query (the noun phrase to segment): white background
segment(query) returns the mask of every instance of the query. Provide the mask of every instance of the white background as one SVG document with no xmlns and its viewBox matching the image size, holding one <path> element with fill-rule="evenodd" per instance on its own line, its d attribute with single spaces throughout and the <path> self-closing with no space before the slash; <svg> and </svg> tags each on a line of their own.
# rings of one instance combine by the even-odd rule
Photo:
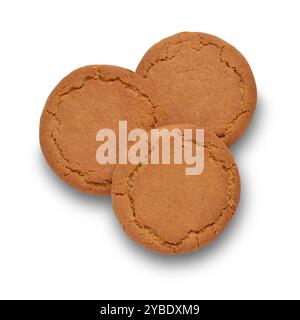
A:
<svg viewBox="0 0 300 320">
<path fill-rule="evenodd" d="M 174 1 L 73 1 L 11 1 L 0 3 L 0 76 L 1 134 L 0 169 L 0 298 L 55 299 L 125 299 L 144 298 L 191 299 L 300 298 L 300 193 L 300 159 L 299 155 L 300 105 L 300 37 L 299 1 Z M 74 69 L 87 64 L 114 64 L 133 69 L 150 46 L 165 37 L 181 31 L 200 31 L 214 34 L 235 45 L 248 59 L 256 78 L 259 96 L 256 114 L 246 134 L 232 149 L 240 170 L 242 185 L 241 202 L 234 220 L 218 240 L 207 248 L 197 253 L 183 256 L 161 256 L 147 251 L 130 241 L 122 230 L 112 211 L 110 198 L 92 197 L 75 191 L 60 181 L 50 170 L 42 156 L 39 146 L 39 118 L 48 95 L 59 80 Z"/>
</svg>

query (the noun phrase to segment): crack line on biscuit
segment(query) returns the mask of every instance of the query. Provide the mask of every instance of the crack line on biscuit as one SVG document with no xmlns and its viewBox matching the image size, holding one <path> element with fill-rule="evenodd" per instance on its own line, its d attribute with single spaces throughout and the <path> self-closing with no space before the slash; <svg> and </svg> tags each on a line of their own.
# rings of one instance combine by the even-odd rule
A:
<svg viewBox="0 0 300 320">
<path fill-rule="evenodd" d="M 62 166 L 70 172 L 75 173 L 81 177 L 83 177 L 82 178 L 86 184 L 96 186 L 102 186 L 106 187 L 111 185 L 113 183 L 110 180 L 106 179 L 105 179 L 101 182 L 90 181 L 87 177 L 88 173 L 83 172 L 77 169 L 74 169 L 68 166 L 64 165 Z"/>
</svg>

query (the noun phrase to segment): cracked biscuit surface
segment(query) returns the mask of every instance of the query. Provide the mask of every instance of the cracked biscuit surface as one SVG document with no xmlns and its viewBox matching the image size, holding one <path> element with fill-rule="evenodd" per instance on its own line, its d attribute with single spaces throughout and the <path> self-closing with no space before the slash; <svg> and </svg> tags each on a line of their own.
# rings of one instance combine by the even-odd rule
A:
<svg viewBox="0 0 300 320">
<path fill-rule="evenodd" d="M 256 84 L 251 70 L 246 60 L 239 51 L 226 42 L 214 36 L 197 32 L 183 32 L 172 36 L 161 41 L 149 49 L 142 59 L 137 68 L 136 72 L 142 75 L 146 85 L 151 89 L 151 98 L 157 103 L 163 107 L 169 119 L 169 123 L 192 123 L 201 127 L 207 127 L 219 137 L 224 140 L 225 144 L 230 145 L 236 141 L 248 126 L 254 112 L 256 103 Z"/>
<path fill-rule="evenodd" d="M 156 107 L 145 92 L 139 76 L 130 70 L 114 66 L 95 65 L 84 67 L 73 71 L 59 83 L 50 95 L 43 110 L 40 123 L 40 144 L 46 160 L 59 177 L 78 190 L 94 194 L 110 194 L 114 164 L 99 165 L 96 160 L 96 151 L 100 144 L 96 139 L 96 135 L 99 130 L 105 128 L 114 129 L 117 135 L 119 120 L 128 120 L 128 130 L 135 128 L 142 128 L 147 130 L 159 124 L 163 116 L 159 117 Z"/>
<path fill-rule="evenodd" d="M 167 165 L 157 164 L 117 165 L 113 175 L 112 196 L 113 208 L 124 230 L 132 239 L 150 250 L 164 254 L 176 254 L 190 252 L 201 248 L 216 238 L 233 216 L 239 201 L 240 189 L 240 181 L 237 167 L 227 147 L 215 134 L 204 130 L 204 171 L 199 175 L 185 175 L 186 164 L 171 164 Z M 181 130 L 188 128 L 196 129 L 194 125 L 174 125 L 162 127 L 172 129 L 177 128 Z"/>
</svg>

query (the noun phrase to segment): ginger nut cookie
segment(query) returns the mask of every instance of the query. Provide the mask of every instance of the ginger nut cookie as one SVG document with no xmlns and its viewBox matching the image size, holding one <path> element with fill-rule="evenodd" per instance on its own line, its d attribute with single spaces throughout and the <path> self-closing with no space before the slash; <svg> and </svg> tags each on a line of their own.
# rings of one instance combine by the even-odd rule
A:
<svg viewBox="0 0 300 320">
<path fill-rule="evenodd" d="M 96 139 L 97 132 L 102 129 L 109 128 L 118 131 L 119 120 L 128 121 L 128 131 L 132 128 L 143 128 L 148 130 L 158 124 L 160 120 L 157 116 L 155 106 L 144 90 L 140 80 L 140 76 L 129 70 L 114 66 L 94 65 L 80 68 L 72 72 L 59 83 L 50 95 L 43 110 L 40 123 L 40 142 L 43 153 L 48 163 L 60 178 L 78 190 L 99 195 L 110 194 L 114 164 L 106 164 L 100 165 L 96 160 L 96 153 L 99 143 Z"/>
<path fill-rule="evenodd" d="M 169 123 L 191 123 L 201 127 L 205 127 L 211 130 L 219 137 L 223 139 L 226 145 L 231 145 L 238 139 L 248 126 L 254 112 L 256 103 L 256 84 L 250 67 L 243 55 L 234 47 L 221 39 L 208 34 L 196 32 L 183 32 L 167 38 L 159 42 L 149 49 L 142 59 L 137 68 L 136 72 L 142 75 L 146 83 L 151 89 L 151 97 L 155 102 L 163 107 L 169 119 Z"/>
<path fill-rule="evenodd" d="M 186 163 L 178 164 L 154 164 L 141 162 L 134 164 L 117 165 L 113 175 L 112 196 L 113 208 L 124 230 L 129 237 L 146 248 L 162 254 L 176 254 L 190 252 L 201 248 L 216 238 L 233 216 L 239 201 L 240 187 L 240 181 L 237 167 L 232 156 L 223 141 L 207 130 L 204 130 L 204 167 L 202 173 L 198 175 L 186 175 Z M 169 130 L 178 129 L 182 132 L 187 128 L 195 130 L 193 125 L 173 125 L 160 128 Z M 148 148 L 149 158 L 154 149 L 152 146 Z M 199 146 L 198 142 L 193 139 L 192 143 Z"/>
</svg>

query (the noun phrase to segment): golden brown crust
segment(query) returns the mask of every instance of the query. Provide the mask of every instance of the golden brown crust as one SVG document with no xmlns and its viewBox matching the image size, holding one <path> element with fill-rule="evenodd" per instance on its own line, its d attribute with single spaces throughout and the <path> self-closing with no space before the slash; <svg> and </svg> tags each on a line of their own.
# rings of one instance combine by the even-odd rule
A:
<svg viewBox="0 0 300 320">
<path fill-rule="evenodd" d="M 113 208 L 125 232 L 134 240 L 149 249 L 164 254 L 176 254 L 190 252 L 201 248 L 216 238 L 232 217 L 239 202 L 240 182 L 238 171 L 235 163 L 228 149 L 221 140 L 205 129 L 205 160 L 203 174 L 196 176 L 186 176 L 184 172 L 185 164 L 179 165 L 153 165 L 149 164 L 127 165 L 118 165 L 113 174 L 112 196 Z M 197 128 L 191 125 L 179 124 L 166 127 L 171 129 Z"/>
<path fill-rule="evenodd" d="M 114 66 L 95 65 L 81 68 L 74 71 L 62 80 L 51 93 L 47 101 L 41 117 L 40 126 L 40 145 L 47 161 L 60 178 L 78 190 L 98 195 L 110 193 L 113 165 L 99 165 L 96 160 L 96 151 L 99 144 L 96 140 L 96 135 L 99 130 L 105 128 L 117 129 L 119 120 L 128 120 L 128 128 L 142 127 L 147 130 L 159 124 L 161 119 L 164 124 L 163 118 L 144 90 L 139 76 L 131 71 L 126 69 Z"/>
<path fill-rule="evenodd" d="M 217 134 L 228 145 L 233 144 L 240 136 L 248 126 L 254 112 L 256 103 L 256 84 L 250 67 L 243 55 L 235 48 L 226 42 L 212 35 L 196 32 L 183 32 L 164 39 L 149 49 L 139 64 L 136 71 L 144 77 L 146 86 L 150 88 L 152 98 L 157 104 L 161 105 L 169 118 L 170 123 L 184 122 L 193 123 L 201 127 L 207 127 Z"/>
</svg>

